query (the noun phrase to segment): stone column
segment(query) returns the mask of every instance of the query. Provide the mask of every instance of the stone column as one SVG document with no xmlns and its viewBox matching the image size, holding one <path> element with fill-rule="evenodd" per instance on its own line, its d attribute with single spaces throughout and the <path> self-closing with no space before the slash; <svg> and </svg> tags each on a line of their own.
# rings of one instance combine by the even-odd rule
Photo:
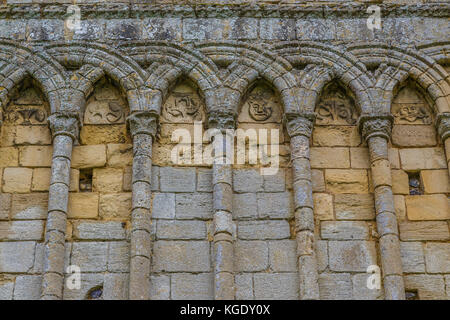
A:
<svg viewBox="0 0 450 320">
<path fill-rule="evenodd" d="M 53 136 L 53 152 L 51 174 L 51 180 L 49 190 L 48 212 L 45 236 L 43 276 L 41 298 L 45 300 L 51 300 L 62 299 L 64 282 L 65 233 L 66 235 L 67 213 L 69 191 L 70 173 L 72 150 L 73 142 L 78 138 L 80 123 L 79 115 L 76 113 L 57 113 L 50 116 L 48 120 Z"/>
<path fill-rule="evenodd" d="M 214 214 L 213 219 L 214 226 L 213 245 L 214 259 L 213 263 L 214 267 L 214 296 L 216 300 L 232 300 L 235 298 L 233 266 L 234 262 L 233 226 L 232 215 L 233 196 L 232 185 L 232 163 L 226 159 L 228 150 L 234 152 L 232 145 L 234 137 L 235 121 L 235 117 L 233 113 L 221 112 L 210 112 L 208 120 L 209 128 L 219 130 L 222 135 L 223 145 L 223 152 L 215 152 L 213 160 L 213 206 Z"/>
<path fill-rule="evenodd" d="M 405 299 L 405 292 L 402 274 L 402 265 L 401 261 L 399 236 L 392 189 L 390 162 L 388 158 L 388 143 L 390 138 L 393 120 L 392 115 L 378 116 L 372 116 L 361 116 L 359 120 L 359 127 L 362 135 L 369 147 L 372 181 L 374 190 L 377 228 L 379 239 L 379 244 L 385 295 L 385 299 L 390 300 L 401 300 Z"/>
<path fill-rule="evenodd" d="M 443 144 L 444 144 L 448 170 L 450 175 L 450 113 L 443 113 L 438 115 L 436 123 L 437 127 L 437 130 Z"/>
<path fill-rule="evenodd" d="M 309 142 L 312 131 L 315 118 L 315 114 L 304 114 L 300 115 L 285 115 L 285 123 L 290 139 L 294 197 L 295 220 L 295 224 L 297 247 L 297 256 L 299 272 L 300 300 L 306 300 L 319 299 L 318 270 L 315 251 L 314 220 L 312 189 L 312 183 L 310 163 L 310 149 Z"/>
<path fill-rule="evenodd" d="M 150 276 L 151 254 L 151 216 L 150 212 L 151 202 L 151 181 L 152 159 L 152 144 L 157 132 L 158 120 L 158 114 L 144 111 L 131 114 L 128 118 L 129 127 L 133 140 L 132 192 L 131 231 L 130 258 L 130 266 L 129 299 L 134 300 L 148 300 L 150 295 Z"/>
</svg>

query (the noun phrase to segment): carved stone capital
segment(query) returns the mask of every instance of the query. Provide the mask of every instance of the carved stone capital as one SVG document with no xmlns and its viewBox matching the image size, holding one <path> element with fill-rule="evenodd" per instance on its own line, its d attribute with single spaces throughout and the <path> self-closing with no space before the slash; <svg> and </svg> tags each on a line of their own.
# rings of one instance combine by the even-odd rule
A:
<svg viewBox="0 0 450 320">
<path fill-rule="evenodd" d="M 302 135 L 308 138 L 311 136 L 316 116 L 314 113 L 305 113 L 301 114 L 285 114 L 284 119 L 285 125 L 288 133 L 291 138 L 295 136 Z"/>
<path fill-rule="evenodd" d="M 227 111 L 217 110 L 213 110 L 208 113 L 208 127 L 212 129 L 217 129 L 221 130 L 232 129 L 234 130 L 236 126 L 236 115 L 234 112 L 226 110 Z"/>
<path fill-rule="evenodd" d="M 361 134 L 363 138 L 367 141 L 371 138 L 376 136 L 384 138 L 389 141 L 390 140 L 393 122 L 394 120 L 392 115 L 387 114 L 385 115 L 361 115 L 358 122 L 358 126 Z"/>
<path fill-rule="evenodd" d="M 52 132 L 53 138 L 58 135 L 65 135 L 71 137 L 74 141 L 78 139 L 81 123 L 79 115 L 77 112 L 58 112 L 49 116 L 47 121 L 48 121 L 50 128 Z"/>
<path fill-rule="evenodd" d="M 448 138 L 450 137 L 450 113 L 442 113 L 437 116 L 436 123 L 437 131 L 443 142 Z"/>
<path fill-rule="evenodd" d="M 138 134 L 146 134 L 151 135 L 154 139 L 158 131 L 159 116 L 157 113 L 148 111 L 142 111 L 140 112 L 136 112 L 131 114 L 127 119 L 130 130 L 131 135 L 134 136 Z"/>
</svg>

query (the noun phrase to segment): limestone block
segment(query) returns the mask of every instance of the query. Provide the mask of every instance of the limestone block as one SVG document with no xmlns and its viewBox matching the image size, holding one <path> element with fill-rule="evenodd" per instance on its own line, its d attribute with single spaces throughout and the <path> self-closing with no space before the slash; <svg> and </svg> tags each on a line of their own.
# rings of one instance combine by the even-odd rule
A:
<svg viewBox="0 0 450 320">
<path fill-rule="evenodd" d="M 367 223 L 362 221 L 324 221 L 320 223 L 321 229 L 321 239 L 340 240 L 367 240 L 369 237 L 369 227 Z"/>
<path fill-rule="evenodd" d="M 403 241 L 410 241 L 433 240 L 446 240 L 450 239 L 450 235 L 448 225 L 446 221 L 417 221 L 411 222 L 403 221 L 399 223 L 400 235 L 400 239 Z"/>
<path fill-rule="evenodd" d="M 401 167 L 400 164 L 400 159 L 399 152 L 397 148 L 390 147 L 388 150 L 388 160 L 390 161 L 391 169 L 398 169 Z"/>
<path fill-rule="evenodd" d="M 400 242 L 400 250 L 402 262 L 403 272 L 408 273 L 425 273 L 425 265 L 423 245 L 421 242 Z"/>
<path fill-rule="evenodd" d="M 369 289 L 367 286 L 367 281 L 370 274 L 363 273 L 361 274 L 357 274 L 353 275 L 352 279 L 353 287 L 353 299 L 358 300 L 383 300 L 383 289 Z"/>
<path fill-rule="evenodd" d="M 312 168 L 350 168 L 350 158 L 349 149 L 347 148 L 333 147 L 335 148 L 325 147 L 312 147 L 310 150 L 310 159 Z"/>
<path fill-rule="evenodd" d="M 108 257 L 107 268 L 109 272 L 129 272 L 129 262 L 130 246 L 129 242 L 125 241 L 110 241 L 108 249 Z"/>
<path fill-rule="evenodd" d="M 81 128 L 80 135 L 80 142 L 84 145 L 92 145 L 112 143 L 131 143 L 131 138 L 127 134 L 126 125 L 110 125 L 85 125 Z"/>
<path fill-rule="evenodd" d="M 286 183 L 285 178 L 286 174 L 286 170 L 281 168 L 280 167 L 278 171 L 276 174 L 272 175 L 264 175 L 263 178 L 263 187 L 264 191 L 269 192 L 281 192 L 285 191 L 285 187 Z M 290 175 L 290 169 L 289 171 L 288 169 L 289 173 Z"/>
<path fill-rule="evenodd" d="M 16 145 L 50 145 L 52 142 L 51 132 L 47 126 L 16 126 L 16 133 L 14 141 Z"/>
<path fill-rule="evenodd" d="M 264 241 L 236 241 L 235 244 L 235 248 L 234 259 L 235 271 L 240 272 L 255 272 L 262 271 L 266 270 L 269 266 L 268 256 L 269 256 L 267 243 Z"/>
<path fill-rule="evenodd" d="M 153 275 L 151 276 L 150 277 L 150 300 L 169 300 L 170 298 L 170 277 L 166 275 Z"/>
<path fill-rule="evenodd" d="M 154 242 L 153 251 L 153 265 L 152 270 L 155 272 L 211 272 L 210 255 L 210 246 L 208 241 L 165 241 L 161 240 Z"/>
<path fill-rule="evenodd" d="M 157 17 L 152 18 L 144 19 L 143 22 L 143 39 L 156 40 L 181 40 L 182 34 L 181 36 L 182 24 L 182 18 L 171 18 L 167 17 L 163 18 Z"/>
<path fill-rule="evenodd" d="M 317 240 L 319 241 L 316 241 L 316 254 L 318 269 L 319 272 L 323 272 L 328 266 L 328 241 L 321 240 Z"/>
<path fill-rule="evenodd" d="M 405 290 L 418 290 L 419 300 L 431 300 L 446 299 L 445 286 L 444 279 L 442 275 L 428 275 L 423 274 L 419 275 L 404 275 Z"/>
<path fill-rule="evenodd" d="M 373 220 L 375 217 L 375 211 L 374 198 L 372 194 L 336 194 L 334 198 L 335 209 L 336 213 L 336 218 L 339 220 Z"/>
<path fill-rule="evenodd" d="M 18 166 L 19 162 L 18 163 L 19 157 L 19 151 L 17 148 L 11 147 L 2 147 L 4 148 L 0 148 L 0 167 L 11 167 Z"/>
<path fill-rule="evenodd" d="M 315 193 L 313 194 L 314 206 L 314 214 L 321 220 L 333 220 L 334 218 L 333 199 L 332 195 L 331 195 L 324 193 Z"/>
<path fill-rule="evenodd" d="M 437 145 L 436 131 L 433 125 L 394 125 L 392 131 L 392 141 L 394 145 L 401 147 L 431 147 Z"/>
<path fill-rule="evenodd" d="M 269 262 L 270 270 L 277 272 L 295 272 L 298 270 L 297 265 L 297 256 L 296 252 L 297 248 L 296 240 L 281 240 L 279 241 L 269 241 Z"/>
<path fill-rule="evenodd" d="M 107 270 L 108 246 L 108 242 L 96 242 L 88 241 L 86 242 L 74 242 L 72 245 L 72 251 L 71 264 L 76 265 L 80 267 L 82 272 L 103 272 Z"/>
<path fill-rule="evenodd" d="M 108 144 L 106 149 L 107 155 L 107 162 L 108 166 L 113 167 L 120 167 L 131 166 L 133 161 L 133 148 L 131 144 Z"/>
<path fill-rule="evenodd" d="M 262 300 L 298 300 L 299 298 L 298 273 L 255 273 L 254 276 L 254 285 L 255 299 Z"/>
<path fill-rule="evenodd" d="M 0 240 L 43 240 L 44 221 L 38 220 L 33 220 L 31 221 L 16 221 L 8 222 L 4 221 L 0 222 Z"/>
<path fill-rule="evenodd" d="M 0 300 L 12 300 L 13 296 L 14 285 L 14 281 L 13 281 L 4 280 L 0 282 Z"/>
<path fill-rule="evenodd" d="M 329 241 L 329 259 L 330 269 L 334 271 L 366 272 L 367 268 L 371 265 L 376 265 L 376 254 L 375 243 L 372 241 Z"/>
<path fill-rule="evenodd" d="M 28 168 L 5 168 L 3 174 L 3 192 L 10 193 L 26 193 L 30 192 L 31 188 L 31 184 L 32 174 L 33 170 Z"/>
<path fill-rule="evenodd" d="M 175 203 L 176 215 L 177 219 L 211 219 L 213 210 L 212 205 L 212 194 L 208 193 L 182 193 L 176 194 Z"/>
<path fill-rule="evenodd" d="M 327 190 L 336 193 L 354 193 L 358 194 L 363 193 L 368 193 L 368 178 L 366 170 L 358 170 L 330 169 L 325 170 L 325 178 Z"/>
<path fill-rule="evenodd" d="M 450 186 L 448 170 L 444 169 L 442 170 L 421 170 L 420 174 L 421 178 L 424 188 L 425 193 L 450 193 Z"/>
<path fill-rule="evenodd" d="M 392 189 L 394 194 L 401 194 L 408 195 L 409 193 L 409 180 L 408 175 L 405 171 L 401 170 L 391 170 L 392 180 Z"/>
<path fill-rule="evenodd" d="M 68 218 L 73 218 L 90 219 L 98 217 L 99 207 L 99 197 L 98 193 L 86 192 L 81 193 L 69 193 L 68 214 Z"/>
<path fill-rule="evenodd" d="M 213 299 L 214 295 L 214 280 L 213 274 L 209 273 L 191 274 L 176 273 L 171 276 L 171 295 L 172 299 L 177 300 L 184 300 L 188 299 L 199 300 L 209 300 Z"/>
<path fill-rule="evenodd" d="M 98 168 L 93 170 L 93 192 L 112 193 L 117 193 L 122 191 L 123 179 L 123 169 L 107 168 L 101 168 L 103 169 Z"/>
<path fill-rule="evenodd" d="M 33 193 L 31 194 L 15 194 L 12 196 L 11 215 L 12 219 L 19 220 L 47 219 L 48 194 L 44 193 Z"/>
<path fill-rule="evenodd" d="M 73 149 L 72 162 L 71 164 L 73 168 L 83 169 L 84 168 L 88 168 L 103 167 L 106 163 L 106 145 L 87 145 L 85 146 L 75 146 Z"/>
<path fill-rule="evenodd" d="M 245 240 L 255 240 L 286 239 L 290 237 L 290 229 L 288 221 L 278 220 L 266 220 L 260 221 L 240 221 L 238 224 L 238 238 Z"/>
<path fill-rule="evenodd" d="M 294 40 L 296 36 L 296 29 L 295 20 L 291 19 L 267 18 L 260 20 L 260 35 L 261 39 L 270 40 Z"/>
<path fill-rule="evenodd" d="M 206 240 L 207 233 L 206 232 L 206 223 L 203 221 L 166 221 L 162 220 L 157 222 L 157 230 L 156 235 L 157 239 L 166 240 Z"/>
<path fill-rule="evenodd" d="M 233 217 L 236 219 L 253 219 L 257 217 L 257 202 L 255 193 L 243 193 L 239 194 L 237 193 L 233 195 Z"/>
<path fill-rule="evenodd" d="M 128 300 L 129 294 L 129 275 L 122 273 L 107 273 L 104 277 L 103 292 L 102 296 L 104 300 Z"/>
<path fill-rule="evenodd" d="M 253 169 L 234 169 L 233 172 L 233 188 L 235 192 L 242 193 L 259 192 L 263 191 L 263 176 L 261 175 L 259 170 Z"/>
<path fill-rule="evenodd" d="M 311 171 L 312 180 L 313 192 L 323 192 L 325 191 L 325 187 L 324 176 L 323 171 L 314 169 Z"/>
<path fill-rule="evenodd" d="M 253 300 L 254 297 L 253 292 L 253 275 L 251 274 L 236 274 L 235 276 L 236 298 L 238 300 Z"/>
<path fill-rule="evenodd" d="M 259 218 L 273 218 L 271 219 L 282 218 L 287 219 L 293 215 L 293 202 L 292 195 L 288 192 L 284 192 L 280 193 L 257 193 L 257 205 Z"/>
<path fill-rule="evenodd" d="M 428 273 L 450 273 L 450 243 L 427 243 L 425 246 L 425 255 L 426 269 Z"/>
<path fill-rule="evenodd" d="M 449 209 L 447 196 L 443 194 L 434 194 L 432 195 L 427 195 L 405 196 L 405 201 L 406 205 L 407 213 L 409 220 L 443 220 L 450 219 L 450 209 Z"/>
<path fill-rule="evenodd" d="M 105 275 L 101 273 L 83 273 L 85 270 L 82 269 L 81 278 L 81 288 L 78 290 L 71 290 L 67 287 L 68 279 L 67 280 L 68 274 L 64 280 L 64 285 L 63 300 L 83 300 L 88 299 L 88 294 L 91 289 L 103 287 L 105 290 L 104 283 L 105 279 Z M 103 289 L 102 298 L 105 293 Z"/>
<path fill-rule="evenodd" d="M 40 299 L 41 293 L 42 280 L 42 276 L 38 275 L 21 275 L 16 278 L 14 290 L 14 300 L 36 300 Z"/>
<path fill-rule="evenodd" d="M 87 240 L 121 240 L 126 238 L 125 224 L 119 221 L 77 221 L 72 224 L 74 229 L 73 234 L 74 238 L 78 239 Z"/>
<path fill-rule="evenodd" d="M 325 146 L 333 147 L 346 146 L 355 147 L 361 145 L 361 138 L 358 131 L 356 126 L 315 126 L 313 132 L 313 145 L 327 147 Z"/>
<path fill-rule="evenodd" d="M 22 241 L 20 242 L 0 242 L 0 272 L 11 273 L 24 273 L 29 271 L 33 266 L 34 260 L 34 256 L 36 243 L 32 241 Z"/>
<path fill-rule="evenodd" d="M 99 202 L 99 213 L 100 217 L 107 218 L 120 218 L 122 219 L 129 218 L 131 213 L 131 205 L 132 193 L 117 193 L 115 194 L 101 194 Z"/>
<path fill-rule="evenodd" d="M 444 152 L 443 148 L 437 147 L 435 148 L 412 148 L 400 149 L 399 151 L 402 169 L 407 170 L 436 169 L 443 169 L 447 166 Z"/>
<path fill-rule="evenodd" d="M 51 177 L 51 168 L 34 168 L 33 171 L 33 175 L 31 189 L 33 191 L 48 191 L 49 189 Z M 71 169 L 70 174 L 70 191 L 77 192 L 79 189 L 79 170 Z"/>
<path fill-rule="evenodd" d="M 152 208 L 151 212 L 152 214 L 152 218 L 159 219 L 173 219 L 175 216 L 175 194 L 171 193 L 152 193 Z"/>
<path fill-rule="evenodd" d="M 323 273 L 319 275 L 319 285 L 320 299 L 325 300 L 348 300 L 352 299 L 352 279 L 350 274 L 346 273 L 340 274 L 335 274 Z"/>
<path fill-rule="evenodd" d="M 10 194 L 6 194 L 0 193 L 0 220 L 8 220 L 9 218 L 10 211 L 11 207 L 11 196 Z"/>
<path fill-rule="evenodd" d="M 53 148 L 50 146 L 27 146 L 25 147 L 20 147 L 19 158 L 19 162 L 20 166 L 29 167 L 51 167 L 52 162 L 52 158 Z"/>
<path fill-rule="evenodd" d="M 406 219 L 406 208 L 405 203 L 404 196 L 400 195 L 394 195 L 394 206 L 396 215 L 398 220 L 401 221 Z"/>
<path fill-rule="evenodd" d="M 196 175 L 195 168 L 180 168 L 164 167 L 160 167 L 160 185 L 161 191 L 166 192 L 194 192 L 196 188 Z"/>
<path fill-rule="evenodd" d="M 205 169 L 201 168 L 198 170 L 197 177 L 197 191 L 204 192 L 211 192 L 213 191 L 212 180 L 212 170 L 210 169 Z"/>
<path fill-rule="evenodd" d="M 350 148 L 350 158 L 351 166 L 352 168 L 361 169 L 366 169 L 370 168 L 370 165 L 369 152 L 368 148 L 362 147 L 357 147 L 353 148 Z"/>
</svg>

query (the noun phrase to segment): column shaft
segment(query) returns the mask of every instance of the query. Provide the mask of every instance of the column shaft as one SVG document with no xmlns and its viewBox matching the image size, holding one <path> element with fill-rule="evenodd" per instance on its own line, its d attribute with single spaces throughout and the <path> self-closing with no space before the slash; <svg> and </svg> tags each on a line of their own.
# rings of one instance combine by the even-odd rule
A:
<svg viewBox="0 0 450 320">
<path fill-rule="evenodd" d="M 443 113 L 439 115 L 438 114 L 436 124 L 438 133 L 444 145 L 447 163 L 447 167 L 450 175 L 450 113 Z"/>
</svg>

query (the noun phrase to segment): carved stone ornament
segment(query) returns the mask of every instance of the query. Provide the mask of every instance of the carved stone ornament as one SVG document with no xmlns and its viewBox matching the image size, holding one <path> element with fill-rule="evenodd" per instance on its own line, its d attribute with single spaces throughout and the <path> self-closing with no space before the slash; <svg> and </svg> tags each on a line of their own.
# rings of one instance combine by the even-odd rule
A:
<svg viewBox="0 0 450 320">
<path fill-rule="evenodd" d="M 291 138 L 295 136 L 301 135 L 305 136 L 309 138 L 311 136 L 316 116 L 315 114 L 310 113 L 308 114 L 286 114 L 284 119 L 286 127 L 288 133 Z"/>
<path fill-rule="evenodd" d="M 163 112 L 163 117 L 167 122 L 178 123 L 191 123 L 194 121 L 203 121 L 204 119 L 203 105 L 201 99 L 192 93 L 172 93 L 164 105 Z"/>
<path fill-rule="evenodd" d="M 157 133 L 159 118 L 158 114 L 153 112 L 143 111 L 139 112 L 133 113 L 127 118 L 130 130 L 131 135 L 134 136 L 138 134 L 146 134 L 151 135 L 154 139 Z"/>
<path fill-rule="evenodd" d="M 344 94 L 340 88 L 333 84 L 327 89 L 328 94 L 320 99 L 320 100 L 315 110 L 317 117 L 317 125 L 328 125 L 332 124 L 339 125 L 355 125 L 357 122 L 357 114 L 353 105 L 350 99 Z"/>
<path fill-rule="evenodd" d="M 233 112 L 229 111 L 223 111 L 215 110 L 210 112 L 208 115 L 208 127 L 212 129 L 217 129 L 221 130 L 230 129 L 234 130 L 236 125 L 236 116 Z"/>
<path fill-rule="evenodd" d="M 263 121 L 268 120 L 271 116 L 273 112 L 273 111 L 272 107 L 268 106 L 266 102 L 258 101 L 248 101 L 248 108 L 250 117 L 256 121 Z"/>
<path fill-rule="evenodd" d="M 86 110 L 84 120 L 84 124 L 120 124 L 125 123 L 125 118 L 124 107 L 116 101 L 111 102 L 105 101 L 95 101 L 88 104 Z"/>
<path fill-rule="evenodd" d="M 442 113 L 437 116 L 436 126 L 437 126 L 438 133 L 441 138 L 443 142 L 448 138 L 450 137 L 450 113 Z"/>
<path fill-rule="evenodd" d="M 44 106 L 32 106 L 29 105 L 25 106 L 14 106 L 8 109 L 5 113 L 5 121 L 11 124 L 24 125 L 45 124 L 47 117 L 47 113 Z"/>
<path fill-rule="evenodd" d="M 432 124 L 432 119 L 431 114 L 427 107 L 423 104 L 403 104 L 399 105 L 393 104 L 393 112 L 395 124 Z"/>
<path fill-rule="evenodd" d="M 377 136 L 382 137 L 389 141 L 391 134 L 392 126 L 394 121 L 392 115 L 362 115 L 359 120 L 359 128 L 362 136 L 367 142 L 371 138 Z"/>
<path fill-rule="evenodd" d="M 53 114 L 48 118 L 48 122 L 54 138 L 56 135 L 66 135 L 70 137 L 74 140 L 78 139 L 79 131 L 81 123 L 80 121 L 79 114 L 74 112 L 60 112 Z"/>
</svg>

